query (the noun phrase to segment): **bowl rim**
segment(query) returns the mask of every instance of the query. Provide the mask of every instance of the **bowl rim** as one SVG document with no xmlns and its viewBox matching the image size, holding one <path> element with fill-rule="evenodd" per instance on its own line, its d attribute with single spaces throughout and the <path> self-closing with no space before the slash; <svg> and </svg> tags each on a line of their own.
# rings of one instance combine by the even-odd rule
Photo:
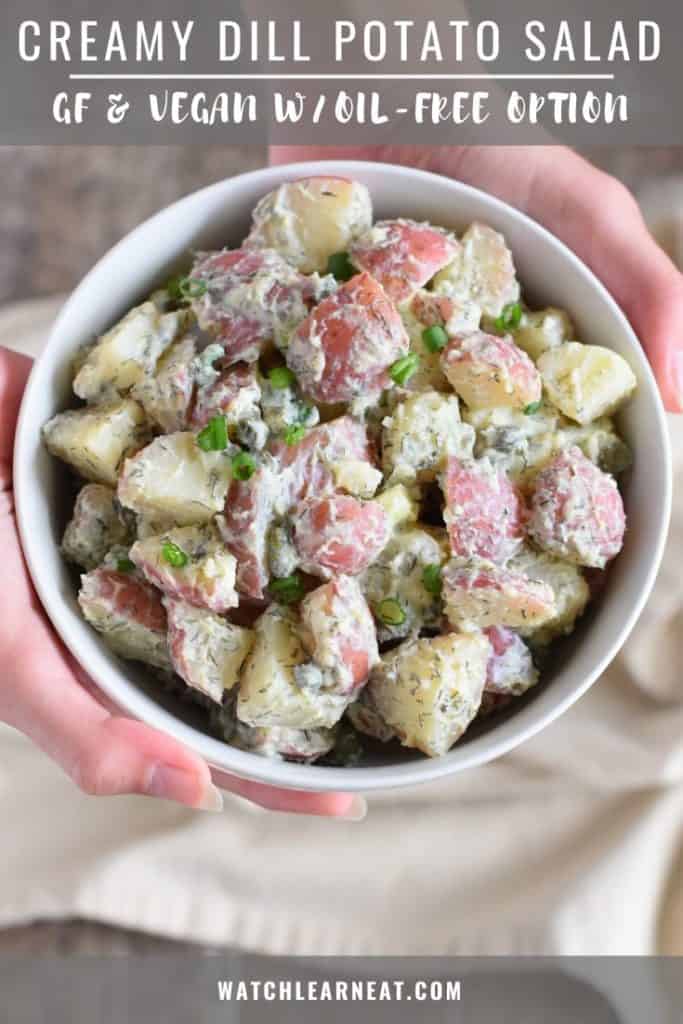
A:
<svg viewBox="0 0 683 1024">
<path fill-rule="evenodd" d="M 43 350 L 32 368 L 22 400 L 15 437 L 14 462 L 15 495 L 19 535 L 33 585 L 56 632 L 80 665 L 80 637 L 88 627 L 84 620 L 72 625 L 58 587 L 39 570 L 37 541 L 32 534 L 24 509 L 24 500 L 39 482 L 32 479 L 29 454 L 35 442 L 35 423 L 31 421 L 31 409 L 52 342 L 68 321 L 71 313 L 99 270 L 173 209 L 180 214 L 183 206 L 232 187 L 263 185 L 263 194 L 287 180 L 322 175 L 362 179 L 365 171 L 385 173 L 425 187 L 436 182 L 517 220 L 531 236 L 540 236 L 585 279 L 618 322 L 634 356 L 640 362 L 641 382 L 655 416 L 664 468 L 664 493 L 660 496 L 657 538 L 647 574 L 616 636 L 580 682 L 541 714 L 531 715 L 528 708 L 469 745 L 453 748 L 447 755 L 435 759 L 424 757 L 399 764 L 346 768 L 281 762 L 240 750 L 206 734 L 173 715 L 125 677 L 125 669 L 115 669 L 101 655 L 86 670 L 102 693 L 121 711 L 175 737 L 207 760 L 219 780 L 223 773 L 293 790 L 362 792 L 410 786 L 429 782 L 490 762 L 520 746 L 556 720 L 592 686 L 620 650 L 633 629 L 652 590 L 662 559 L 671 515 L 672 495 L 672 461 L 665 412 L 654 376 L 634 330 L 610 293 L 581 259 L 559 239 L 532 218 L 489 193 L 435 173 L 401 165 L 359 160 L 317 160 L 260 168 L 215 182 L 176 200 L 142 222 L 107 251 L 81 280 L 59 311 Z"/>
</svg>

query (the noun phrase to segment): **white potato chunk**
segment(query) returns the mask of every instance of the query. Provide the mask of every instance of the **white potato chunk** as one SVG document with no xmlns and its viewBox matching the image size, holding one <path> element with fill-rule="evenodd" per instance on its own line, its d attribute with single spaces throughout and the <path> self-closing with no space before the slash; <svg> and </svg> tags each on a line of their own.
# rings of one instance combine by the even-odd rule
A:
<svg viewBox="0 0 683 1024">
<path fill-rule="evenodd" d="M 222 617 L 175 598 L 165 597 L 163 601 L 168 617 L 168 642 L 174 670 L 190 688 L 197 691 L 217 704 L 221 704 L 225 695 L 237 684 L 240 670 L 252 646 L 254 638 L 253 631 L 233 624 Z"/>
<path fill-rule="evenodd" d="M 347 493 L 360 498 L 369 499 L 373 497 L 383 478 L 382 472 L 365 460 L 349 458 L 333 463 L 331 467 L 336 486 Z"/>
<path fill-rule="evenodd" d="M 405 484 L 396 484 L 379 493 L 374 499 L 383 507 L 390 525 L 394 529 L 406 524 L 417 522 L 419 514 L 419 499 Z"/>
<path fill-rule="evenodd" d="M 348 697 L 329 694 L 321 690 L 322 670 L 310 662 L 309 657 L 302 644 L 297 619 L 292 613 L 272 604 L 255 624 L 255 644 L 242 672 L 236 716 L 243 723 L 257 727 L 269 727 L 274 726 L 299 729 L 330 728 L 340 719 L 348 703 Z"/>
<path fill-rule="evenodd" d="M 615 411 L 632 395 L 637 385 L 636 377 L 627 362 L 615 352 L 600 346 L 584 345 L 577 342 L 568 342 L 544 353 L 537 362 L 548 398 L 564 415 L 581 424 L 585 424 Z"/>
<path fill-rule="evenodd" d="M 158 437 L 124 464 L 118 488 L 118 497 L 122 505 L 140 513 L 173 521 L 180 525 L 191 525 L 208 521 L 223 509 L 231 475 L 229 452 L 204 451 L 198 446 L 196 436 L 188 431 Z"/>
<path fill-rule="evenodd" d="M 381 641 L 405 637 L 427 626 L 437 626 L 441 615 L 441 604 L 438 593 L 428 590 L 424 584 L 424 570 L 430 566 L 442 566 L 449 558 L 447 538 L 425 528 L 408 527 L 396 532 L 380 555 L 361 577 L 361 586 L 370 606 L 378 617 L 378 636 Z M 398 602 L 405 619 L 401 622 L 391 625 L 381 619 L 381 603 L 388 600 Z"/>
<path fill-rule="evenodd" d="M 513 330 L 514 341 L 522 349 L 535 361 L 546 351 L 557 347 L 574 336 L 574 327 L 567 313 L 560 309 L 551 307 L 538 311 L 527 311 L 523 312 L 519 326 Z"/>
<path fill-rule="evenodd" d="M 546 646 L 558 637 L 572 632 L 578 617 L 583 613 L 590 598 L 589 587 L 580 570 L 577 566 L 536 551 L 530 547 L 526 547 L 510 564 L 510 569 L 531 579 L 549 586 L 553 592 L 556 612 L 541 625 L 527 624 L 520 627 L 519 632 L 535 646 Z"/>
<path fill-rule="evenodd" d="M 158 359 L 165 350 L 178 336 L 186 324 L 188 314 L 184 311 L 163 314 L 153 302 L 147 302 L 130 311 L 122 321 L 101 337 L 87 353 L 74 380 L 73 387 L 75 394 L 91 403 L 113 398 L 117 395 L 124 395 L 145 377 L 153 373 Z"/>
<path fill-rule="evenodd" d="M 167 433 L 184 430 L 188 424 L 188 416 L 194 389 L 194 363 L 196 356 L 196 343 L 194 337 L 188 334 L 177 341 L 162 355 L 157 364 L 155 374 L 145 376 L 134 388 L 133 395 L 142 405 L 149 420 Z"/>
<path fill-rule="evenodd" d="M 130 550 L 129 557 L 152 584 L 167 594 L 199 607 L 221 614 L 239 605 L 239 598 L 235 588 L 236 560 L 223 543 L 212 524 L 200 526 L 177 527 L 137 541 Z"/>
<path fill-rule="evenodd" d="M 486 225 L 474 222 L 462 237 L 460 250 L 454 261 L 434 278 L 434 291 L 461 301 L 470 300 L 480 307 L 485 316 L 499 317 L 505 305 L 518 301 L 520 291 L 511 254 L 502 235 Z"/>
<path fill-rule="evenodd" d="M 119 514 L 115 501 L 115 494 L 112 488 L 99 484 L 91 483 L 86 485 L 78 492 L 72 517 L 65 530 L 62 541 L 61 550 L 67 559 L 87 570 L 93 569 L 102 563 L 109 549 L 117 545 L 125 545 L 129 538 L 129 530 Z"/>
<path fill-rule="evenodd" d="M 481 702 L 486 676 L 490 645 L 483 633 L 454 633 L 439 637 L 408 640 L 384 657 L 371 675 L 368 685 L 369 695 L 380 717 L 398 736 L 404 746 L 418 749 L 432 757 L 444 755 L 463 734 L 476 715 Z"/>
<path fill-rule="evenodd" d="M 372 204 L 368 189 L 360 183 L 332 177 L 315 177 L 283 184 L 260 200 L 253 212 L 253 226 L 244 246 L 248 248 L 271 248 L 276 250 L 291 264 L 305 273 L 325 272 L 330 255 L 347 249 L 351 240 L 369 229 L 372 223 Z"/>
<path fill-rule="evenodd" d="M 459 403 L 457 397 L 444 395 L 433 390 L 413 395 L 396 405 L 391 415 L 383 420 L 382 451 L 384 472 L 392 482 L 426 482 L 435 480 L 450 456 L 466 459 L 471 458 L 475 439 L 474 429 L 460 421 Z"/>
<path fill-rule="evenodd" d="M 82 576 L 78 600 L 85 619 L 102 635 L 108 647 L 115 653 L 125 658 L 139 661 L 166 670 L 172 668 L 167 643 L 167 621 L 160 594 L 151 586 L 135 574 L 123 573 L 111 568 L 101 567 Z"/>
<path fill-rule="evenodd" d="M 116 486 L 121 461 L 128 453 L 140 447 L 148 437 L 143 410 L 138 403 L 128 399 L 114 403 L 69 411 L 59 414 L 47 423 L 43 429 L 43 438 L 49 451 L 72 466 L 86 480 Z"/>
<path fill-rule="evenodd" d="M 529 578 L 519 571 L 509 567 L 501 568 L 491 563 L 474 561 L 463 564 L 454 559 L 445 568 L 443 574 L 443 596 L 446 614 L 450 623 L 457 628 L 474 626 L 483 630 L 493 626 L 506 626 L 520 631 L 542 625 L 553 619 L 556 614 L 555 596 L 551 587 L 543 581 Z"/>
</svg>

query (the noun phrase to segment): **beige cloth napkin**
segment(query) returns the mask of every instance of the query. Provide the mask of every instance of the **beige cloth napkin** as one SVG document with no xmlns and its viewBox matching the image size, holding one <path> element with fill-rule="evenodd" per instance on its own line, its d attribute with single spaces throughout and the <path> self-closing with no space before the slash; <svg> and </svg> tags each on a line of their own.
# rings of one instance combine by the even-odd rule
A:
<svg viewBox="0 0 683 1024">
<path fill-rule="evenodd" d="M 371 796 L 368 820 L 360 824 L 271 815 L 229 796 L 223 816 L 202 815 L 142 798 L 93 799 L 80 795 L 60 771 L 16 733 L 0 726 L 0 811 L 3 869 L 0 873 L 0 926 L 39 918 L 75 915 L 171 936 L 276 953 L 327 954 L 454 953 L 473 954 L 683 954 L 683 583 L 683 439 L 680 422 L 671 421 L 678 481 L 673 531 L 657 588 L 635 634 L 616 663 L 580 703 L 537 738 L 497 763 L 424 788 Z M 0 343 L 34 353 L 39 350 L 58 305 L 52 299 L 7 309 L 0 318 Z"/>
</svg>

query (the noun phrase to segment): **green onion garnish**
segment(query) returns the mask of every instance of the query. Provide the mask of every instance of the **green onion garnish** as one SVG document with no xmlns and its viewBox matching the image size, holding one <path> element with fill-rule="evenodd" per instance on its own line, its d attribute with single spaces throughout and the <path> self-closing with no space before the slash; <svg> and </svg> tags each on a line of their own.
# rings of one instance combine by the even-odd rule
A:
<svg viewBox="0 0 683 1024">
<path fill-rule="evenodd" d="M 406 614 L 399 601 L 394 598 L 386 598 L 377 606 L 376 613 L 378 618 L 385 624 L 391 626 L 400 626 L 406 621 Z"/>
<path fill-rule="evenodd" d="M 542 405 L 542 401 L 541 400 L 531 403 L 524 408 L 524 415 L 532 415 L 536 413 L 541 409 Z"/>
<path fill-rule="evenodd" d="M 442 350 L 447 344 L 449 339 L 447 333 L 443 327 L 438 325 L 434 325 L 425 329 L 422 334 L 422 338 L 426 348 L 433 353 Z"/>
<path fill-rule="evenodd" d="M 418 355 L 414 353 L 410 353 L 392 364 L 389 369 L 390 376 L 397 385 L 402 386 L 411 378 L 418 369 L 420 360 Z"/>
<path fill-rule="evenodd" d="M 201 297 L 207 292 L 207 285 L 205 281 L 198 279 L 193 279 L 189 277 L 185 277 L 178 282 L 178 289 L 182 297 L 188 299 L 196 299 Z"/>
<path fill-rule="evenodd" d="M 269 590 L 279 603 L 287 605 L 300 601 L 304 594 L 304 586 L 298 572 L 288 577 L 274 580 L 269 584 Z"/>
<path fill-rule="evenodd" d="M 284 438 L 285 442 L 288 446 L 292 446 L 300 442 L 306 434 L 306 428 L 301 425 L 292 425 L 287 428 L 284 434 Z"/>
<path fill-rule="evenodd" d="M 513 330 L 519 326 L 522 318 L 522 309 L 520 303 L 510 303 L 505 306 L 500 316 L 494 322 L 497 330 L 504 333 L 508 331 Z"/>
<path fill-rule="evenodd" d="M 427 592 L 435 596 L 440 596 L 442 588 L 442 573 L 440 564 L 430 564 L 424 568 L 422 576 L 422 582 L 424 587 Z"/>
<path fill-rule="evenodd" d="M 219 415 L 212 418 L 207 425 L 197 436 L 197 444 L 204 451 L 223 451 L 228 445 L 228 434 L 226 421 L 224 416 Z"/>
<path fill-rule="evenodd" d="M 129 573 L 133 572 L 136 568 L 135 563 L 128 558 L 122 558 L 117 561 L 116 566 L 116 570 L 120 573 Z"/>
<path fill-rule="evenodd" d="M 359 272 L 357 270 L 351 262 L 348 252 L 343 251 L 331 255 L 328 260 L 327 273 L 333 275 L 337 281 L 345 282 L 349 280 Z"/>
<path fill-rule="evenodd" d="M 172 300 L 179 301 L 184 298 L 181 288 L 181 283 L 183 279 L 178 275 L 172 278 L 165 284 L 165 289 L 169 296 Z"/>
<path fill-rule="evenodd" d="M 291 386 L 295 383 L 296 379 L 295 374 L 288 368 L 283 366 L 271 369 L 268 374 L 268 378 L 272 387 L 278 390 L 287 388 Z"/>
<path fill-rule="evenodd" d="M 256 470 L 256 461 L 249 453 L 242 451 L 233 458 L 231 464 L 233 477 L 238 480 L 243 481 L 249 480 Z"/>
<path fill-rule="evenodd" d="M 188 562 L 188 555 L 176 544 L 170 541 L 166 541 L 162 544 L 161 551 L 163 559 L 174 568 L 182 568 L 186 566 Z"/>
</svg>

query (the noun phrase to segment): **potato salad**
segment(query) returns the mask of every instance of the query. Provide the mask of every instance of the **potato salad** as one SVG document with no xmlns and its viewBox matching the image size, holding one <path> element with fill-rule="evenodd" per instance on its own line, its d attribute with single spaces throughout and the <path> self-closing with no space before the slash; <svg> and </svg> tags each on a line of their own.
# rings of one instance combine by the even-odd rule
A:
<svg viewBox="0 0 683 1024">
<path fill-rule="evenodd" d="M 569 315 L 559 308 L 533 309 L 526 305 L 505 238 L 487 224 L 473 223 L 464 233 L 404 218 L 375 220 L 369 191 L 359 182 L 322 176 L 283 184 L 256 204 L 250 232 L 238 248 L 193 253 L 181 275 L 168 282 L 77 355 L 73 369 L 74 405 L 43 427 L 44 444 L 72 470 L 75 504 L 62 541 L 63 555 L 81 571 L 78 598 L 83 615 L 116 655 L 150 665 L 160 684 L 177 688 L 207 711 L 207 728 L 229 743 L 265 757 L 353 765 L 379 744 L 401 744 L 431 757 L 444 756 L 478 718 L 504 708 L 537 684 L 554 642 L 571 632 L 624 541 L 626 520 L 617 480 L 631 459 L 611 417 L 635 391 L 636 377 L 619 354 L 578 338 Z"/>
</svg>

